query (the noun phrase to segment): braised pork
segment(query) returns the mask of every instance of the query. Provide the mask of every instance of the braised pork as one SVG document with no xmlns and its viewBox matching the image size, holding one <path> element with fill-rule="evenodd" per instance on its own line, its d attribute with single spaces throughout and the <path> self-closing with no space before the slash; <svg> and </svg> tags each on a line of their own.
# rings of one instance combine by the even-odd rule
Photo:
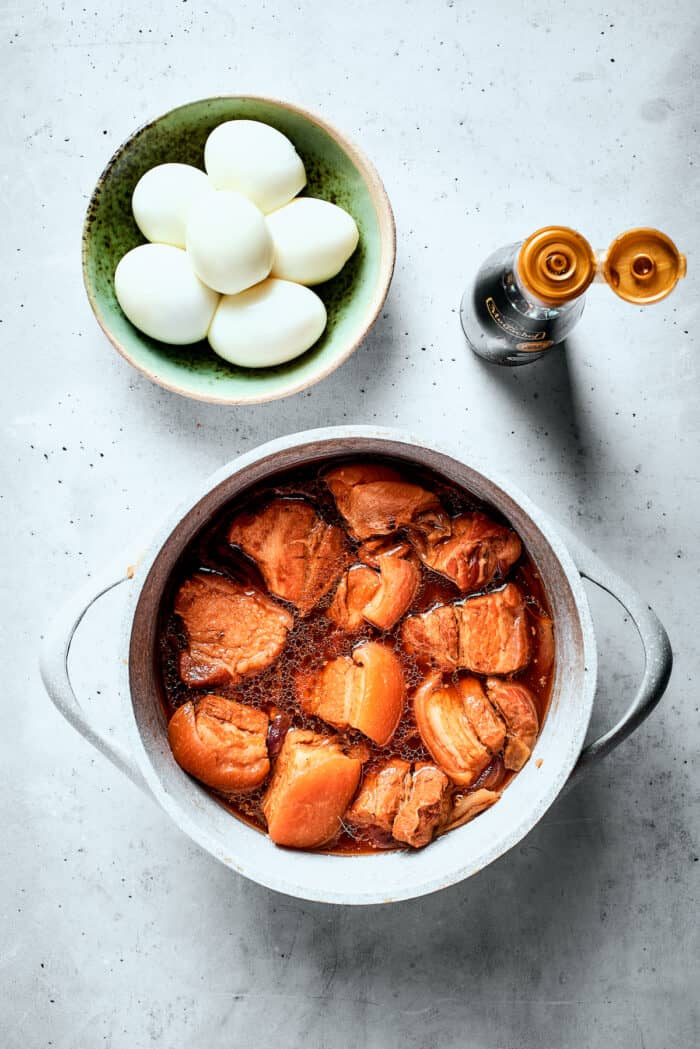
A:
<svg viewBox="0 0 700 1049">
<path fill-rule="evenodd" d="M 502 719 L 489 701 L 485 694 L 480 680 L 471 676 L 461 678 L 453 685 L 464 707 L 465 712 L 479 739 L 492 755 L 498 754 L 504 746 L 506 730 Z"/>
<path fill-rule="evenodd" d="M 168 739 L 174 758 L 183 769 L 211 788 L 226 792 L 245 792 L 257 788 L 267 777 L 270 767 L 267 745 L 268 718 L 266 714 L 236 701 L 208 694 L 195 702 L 187 702 L 176 710 L 168 724 Z"/>
<path fill-rule="evenodd" d="M 380 579 L 377 572 L 363 564 L 353 566 L 341 577 L 330 605 L 327 614 L 339 629 L 353 633 L 357 632 L 365 623 L 364 610 L 380 587 Z"/>
<path fill-rule="evenodd" d="M 391 836 L 393 824 L 403 795 L 404 781 L 411 768 L 410 763 L 398 757 L 392 757 L 383 764 L 365 774 L 360 790 L 346 814 L 346 819 L 355 826 L 372 828 Z"/>
<path fill-rule="evenodd" d="M 388 555 L 402 558 L 415 558 L 416 554 L 413 545 L 407 541 L 394 535 L 386 535 L 373 538 L 366 540 L 359 545 L 357 552 L 359 560 L 364 564 L 375 568 L 379 568 L 378 557 Z"/>
<path fill-rule="evenodd" d="M 443 477 L 397 462 L 370 459 L 344 465 L 316 460 L 262 480 L 222 519 L 218 515 L 195 536 L 179 564 L 201 566 L 175 578 L 174 600 L 164 608 L 158 640 L 160 682 L 169 716 L 168 737 L 176 761 L 209 790 L 224 793 L 230 810 L 283 846 L 360 854 L 376 850 L 423 847 L 437 836 L 468 822 L 496 803 L 509 780 L 530 758 L 547 707 L 555 660 L 555 635 L 543 581 L 516 534 L 489 509 L 475 510 L 476 499 Z M 498 812 L 481 826 L 498 826 Z M 474 829 L 463 832 L 468 848 Z"/>
<path fill-rule="evenodd" d="M 393 553 L 376 556 L 377 572 L 365 565 L 356 565 L 349 569 L 341 579 L 328 612 L 331 619 L 342 629 L 356 631 L 366 622 L 382 631 L 390 631 L 407 611 L 413 601 L 420 583 L 420 570 L 414 558 L 405 558 Z"/>
<path fill-rule="evenodd" d="M 523 668 L 530 660 L 530 637 L 525 603 L 521 592 L 515 584 L 510 583 L 498 591 L 470 599 L 458 606 L 459 642 L 459 666 L 476 672 L 490 674 L 508 674 Z"/>
<path fill-rule="evenodd" d="M 503 746 L 505 739 L 505 726 L 486 699 L 479 681 L 474 678 L 467 678 L 455 684 L 444 684 L 438 672 L 429 676 L 415 692 L 413 698 L 413 710 L 422 741 L 437 764 L 455 784 L 466 787 L 474 784 Z"/>
<path fill-rule="evenodd" d="M 334 469 L 325 474 L 325 480 L 335 500 L 338 510 L 347 523 L 350 534 L 356 539 L 361 540 L 380 535 L 387 535 L 401 528 L 413 528 L 431 539 L 440 535 L 449 534 L 449 520 L 437 496 L 431 492 L 402 478 L 401 474 L 391 468 L 375 464 L 352 464 Z"/>
<path fill-rule="evenodd" d="M 343 656 L 329 661 L 319 670 L 300 670 L 295 677 L 295 690 L 297 702 L 304 713 L 319 718 L 343 733 L 350 727 L 350 719 L 354 710 L 361 687 L 356 666 L 350 657 Z"/>
<path fill-rule="evenodd" d="M 428 541 L 418 533 L 415 539 L 416 548 L 422 560 L 429 568 L 450 579 L 465 593 L 481 589 L 494 581 L 504 578 L 510 568 L 520 557 L 522 547 L 519 537 L 509 528 L 496 522 L 480 511 L 462 514 L 451 520 L 451 535 Z"/>
<path fill-rule="evenodd" d="M 420 581 L 420 571 L 414 560 L 384 553 L 377 558 L 379 573 L 379 587 L 371 599 L 363 608 L 363 616 L 372 625 L 382 631 L 390 631 L 407 611 L 414 600 Z"/>
<path fill-rule="evenodd" d="M 421 848 L 431 841 L 439 825 L 444 821 L 450 806 L 450 784 L 446 775 L 439 769 L 427 763 L 417 763 L 412 774 L 405 777 L 401 798 L 392 829 L 393 838 L 414 848 Z"/>
<path fill-rule="evenodd" d="M 385 643 L 370 641 L 356 646 L 351 657 L 342 656 L 328 662 L 320 671 L 301 671 L 296 678 L 297 698 L 303 711 L 319 718 L 341 731 L 351 727 L 357 729 L 380 746 L 386 745 L 393 735 L 403 712 L 405 700 L 405 685 L 401 664 L 392 647 Z"/>
<path fill-rule="evenodd" d="M 439 605 L 425 612 L 406 618 L 401 627 L 401 636 L 404 648 L 420 662 L 434 665 L 443 670 L 455 670 L 459 665 L 459 622 L 455 605 Z"/>
<path fill-rule="evenodd" d="M 507 674 L 523 668 L 530 660 L 530 638 L 526 608 L 521 592 L 515 584 L 511 583 L 499 590 L 455 604 L 443 605 L 405 620 L 402 626 L 402 640 L 407 650 L 421 660 L 446 670 L 462 668 L 485 674 Z"/>
<path fill-rule="evenodd" d="M 182 620 L 187 634 L 187 646 L 179 655 L 179 673 L 183 681 L 191 687 L 212 687 L 225 684 L 234 684 L 244 677 L 260 672 L 276 660 L 284 648 L 287 635 L 293 624 L 293 615 L 256 589 L 215 574 L 199 572 L 183 583 L 176 596 L 174 610 Z"/>
<path fill-rule="evenodd" d="M 539 727 L 539 720 L 533 695 L 527 687 L 517 682 L 493 677 L 487 679 L 486 685 L 488 696 L 491 702 L 499 711 L 505 722 L 507 735 L 504 757 L 506 768 L 516 771 L 520 770 L 529 758 L 537 738 Z"/>
<path fill-rule="evenodd" d="M 273 774 L 262 804 L 270 837 L 276 844 L 299 848 L 314 848 L 331 842 L 341 830 L 343 816 L 358 786 L 362 765 L 358 758 L 347 754 L 337 737 L 331 737 L 300 729 L 289 729 L 274 767 Z"/>
<path fill-rule="evenodd" d="M 324 594 L 330 590 L 347 565 L 350 557 L 342 530 L 324 521 L 311 504 L 303 500 L 278 498 L 273 500 L 262 509 L 251 513 L 241 513 L 232 522 L 228 535 L 229 542 L 243 550 L 245 554 L 255 560 L 270 592 L 296 606 L 302 615 L 308 614 Z"/>
</svg>

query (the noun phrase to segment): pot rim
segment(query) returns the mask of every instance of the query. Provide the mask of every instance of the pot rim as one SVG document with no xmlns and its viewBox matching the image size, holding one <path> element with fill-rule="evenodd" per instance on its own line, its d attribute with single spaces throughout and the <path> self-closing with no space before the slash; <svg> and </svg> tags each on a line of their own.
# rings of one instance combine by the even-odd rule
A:
<svg viewBox="0 0 700 1049">
<path fill-rule="evenodd" d="M 583 745 L 592 710 L 596 685 L 597 653 L 592 621 L 582 579 L 570 552 L 545 513 L 509 481 L 470 458 L 469 462 L 458 452 L 397 429 L 358 425 L 348 425 L 307 430 L 269 441 L 233 459 L 194 487 L 189 497 L 161 524 L 135 571 L 124 616 L 121 670 L 123 687 L 119 690 L 124 704 L 130 745 L 135 759 L 153 796 L 181 830 L 202 848 L 239 873 L 275 891 L 306 900 L 340 904 L 369 904 L 395 902 L 428 894 L 457 883 L 478 872 L 516 845 L 539 821 L 564 787 Z M 175 529 L 211 491 L 236 473 L 268 458 L 307 445 L 358 438 L 404 445 L 409 458 L 421 450 L 447 457 L 480 475 L 488 486 L 517 505 L 544 541 L 570 589 L 581 639 L 580 661 L 586 672 L 572 718 L 570 744 L 559 758 L 548 760 L 549 783 L 534 805 L 516 820 L 510 830 L 477 855 L 465 855 L 462 863 L 443 871 L 438 863 L 434 874 L 417 883 L 414 879 L 383 892 L 379 876 L 372 889 L 360 891 L 339 870 L 342 863 L 381 862 L 383 855 L 353 856 L 323 855 L 323 859 L 338 868 L 337 888 L 314 889 L 280 871 L 252 862 L 244 855 L 235 856 L 213 844 L 196 818 L 196 805 L 185 809 L 164 787 L 143 741 L 133 699 L 130 680 L 132 630 L 137 607 L 149 574 Z M 286 857 L 290 866 L 294 857 L 319 855 L 276 849 L 275 856 Z M 518 780 L 507 789 L 501 802 L 480 819 L 501 808 Z M 442 838 L 442 843 L 468 829 L 468 825 Z M 216 806 L 217 802 L 202 789 L 202 795 Z M 240 821 L 240 825 L 252 834 L 260 834 Z M 551 721 L 552 707 L 543 725 Z M 285 868 L 284 862 L 272 866 Z M 376 449 L 366 454 L 381 454 Z"/>
</svg>

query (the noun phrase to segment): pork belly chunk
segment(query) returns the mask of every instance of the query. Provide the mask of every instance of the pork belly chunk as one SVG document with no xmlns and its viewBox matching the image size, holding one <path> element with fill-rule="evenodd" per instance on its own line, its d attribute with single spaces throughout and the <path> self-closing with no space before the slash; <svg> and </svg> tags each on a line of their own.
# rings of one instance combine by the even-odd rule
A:
<svg viewBox="0 0 700 1049">
<path fill-rule="evenodd" d="M 418 553 L 425 564 L 434 571 L 450 579 L 464 592 L 472 592 L 503 578 L 521 555 L 522 547 L 520 539 L 512 529 L 497 523 L 480 511 L 460 514 L 451 521 L 451 535 L 428 541 L 417 535 L 415 542 Z"/>
<path fill-rule="evenodd" d="M 486 698 L 480 682 L 475 678 L 466 678 L 455 684 L 443 684 L 439 672 L 429 676 L 413 695 L 413 707 L 417 725 L 424 744 L 437 764 L 455 784 L 465 787 L 472 786 L 504 746 L 506 731 L 503 722 Z"/>
<path fill-rule="evenodd" d="M 351 656 L 358 669 L 356 673 L 360 683 L 357 691 L 355 704 L 351 712 L 351 725 L 379 745 L 384 746 L 391 740 L 402 716 L 406 700 L 406 688 L 402 667 L 394 648 L 389 643 L 369 642 L 357 645 Z"/>
<path fill-rule="evenodd" d="M 431 841 L 438 827 L 444 820 L 450 808 L 450 783 L 443 771 L 427 763 L 417 763 L 412 774 L 405 777 L 402 794 L 392 829 L 393 838 L 414 848 L 421 848 Z"/>
<path fill-rule="evenodd" d="M 485 674 L 508 674 L 523 668 L 530 660 L 530 638 L 526 608 L 521 592 L 515 584 L 511 583 L 499 590 L 455 604 L 441 606 L 416 616 L 409 617 L 402 626 L 402 639 L 407 650 L 423 662 L 429 662 L 444 670 L 462 668 Z"/>
<path fill-rule="evenodd" d="M 215 695 L 206 695 L 194 702 L 189 701 L 175 711 L 168 725 L 168 738 L 175 760 L 184 770 L 211 788 L 225 792 L 245 792 L 257 788 L 267 777 L 270 767 L 267 745 L 268 716 L 261 711 L 232 700 Z"/>
<path fill-rule="evenodd" d="M 410 763 L 398 757 L 394 757 L 365 774 L 360 790 L 346 814 L 347 821 L 359 827 L 370 827 L 391 835 L 394 822 L 403 794 L 404 781 L 410 772 Z"/>
<path fill-rule="evenodd" d="M 386 643 L 370 641 L 356 646 L 351 657 L 342 656 L 328 662 L 320 671 L 302 671 L 296 678 L 297 698 L 304 712 L 318 717 L 342 732 L 351 727 L 357 729 L 380 746 L 387 744 L 395 732 L 404 709 L 406 689 L 401 664 L 393 648 Z"/>
<path fill-rule="evenodd" d="M 504 757 L 506 768 L 516 771 L 520 770 L 528 760 L 535 745 L 539 728 L 539 720 L 532 692 L 525 686 L 516 682 L 493 677 L 488 679 L 486 685 L 489 698 L 492 703 L 500 712 L 505 722 L 507 735 Z"/>
<path fill-rule="evenodd" d="M 275 765 L 273 774 L 262 804 L 270 838 L 277 844 L 297 848 L 314 848 L 331 842 L 340 831 L 342 818 L 358 786 L 362 765 L 359 759 L 344 752 L 339 739 L 300 729 L 290 729 L 286 736 Z"/>
<path fill-rule="evenodd" d="M 391 553 L 379 555 L 376 559 L 378 572 L 365 565 L 354 565 L 341 579 L 328 612 L 329 616 L 341 629 L 356 631 L 366 622 L 384 632 L 391 630 L 410 607 L 420 584 L 420 570 L 414 559 L 408 559 Z"/>
<path fill-rule="evenodd" d="M 414 560 L 402 558 L 388 553 L 377 557 L 379 572 L 379 587 L 371 599 L 363 608 L 363 616 L 372 625 L 382 631 L 390 631 L 407 611 L 415 598 L 420 582 L 420 571 Z"/>
<path fill-rule="evenodd" d="M 364 610 L 380 587 L 380 579 L 377 572 L 362 563 L 351 567 L 341 578 L 328 610 L 327 614 L 337 627 L 344 631 L 353 633 L 358 631 L 365 623 Z"/>
<path fill-rule="evenodd" d="M 343 656 L 329 661 L 320 670 L 301 670 L 295 676 L 295 691 L 297 702 L 305 714 L 317 717 L 343 733 L 350 727 L 350 721 L 360 688 L 356 673 L 356 666 L 351 658 Z"/>
<path fill-rule="evenodd" d="M 506 728 L 502 718 L 486 696 L 481 682 L 477 678 L 469 676 L 460 679 L 452 686 L 463 704 L 463 708 L 477 736 L 484 746 L 494 755 L 498 754 L 503 748 L 506 736 Z"/>
<path fill-rule="evenodd" d="M 179 673 L 183 681 L 191 687 L 211 687 L 227 684 L 234 684 L 244 677 L 258 673 L 274 662 L 282 652 L 288 632 L 294 623 L 292 615 L 256 589 L 218 575 L 199 572 L 182 584 L 175 598 L 174 611 L 182 619 L 187 635 L 187 647 L 179 654 Z"/>
<path fill-rule="evenodd" d="M 241 548 L 245 554 L 255 560 L 270 592 L 296 606 L 302 615 L 307 615 L 318 602 L 333 586 L 348 564 L 349 555 L 342 530 L 325 522 L 310 504 L 299 499 L 279 498 L 273 500 L 263 509 L 250 513 L 241 513 L 232 522 L 228 535 L 229 542 Z"/>
<path fill-rule="evenodd" d="M 476 672 L 487 674 L 505 674 L 514 672 L 526 666 L 530 658 L 530 634 L 528 626 L 526 606 L 519 588 L 512 582 L 499 590 L 470 600 L 456 606 L 459 632 L 459 666 Z"/>
<path fill-rule="evenodd" d="M 392 533 L 401 528 L 417 529 L 430 538 L 443 534 L 449 534 L 449 519 L 435 494 L 402 478 L 401 474 L 391 468 L 374 464 L 353 464 L 336 468 L 326 473 L 325 480 L 335 500 L 338 510 L 345 520 L 352 536 L 359 540 Z"/>
<path fill-rule="evenodd" d="M 410 558 L 415 559 L 416 554 L 413 545 L 404 539 L 399 538 L 394 535 L 374 537 L 364 541 L 358 547 L 357 554 L 360 561 L 364 564 L 379 569 L 378 557 L 389 555 L 400 558 Z"/>
<path fill-rule="evenodd" d="M 458 669 L 459 661 L 459 631 L 455 605 L 443 605 L 405 619 L 401 627 L 401 638 L 406 651 L 414 656 L 422 663 L 429 663 L 446 671 Z"/>
</svg>

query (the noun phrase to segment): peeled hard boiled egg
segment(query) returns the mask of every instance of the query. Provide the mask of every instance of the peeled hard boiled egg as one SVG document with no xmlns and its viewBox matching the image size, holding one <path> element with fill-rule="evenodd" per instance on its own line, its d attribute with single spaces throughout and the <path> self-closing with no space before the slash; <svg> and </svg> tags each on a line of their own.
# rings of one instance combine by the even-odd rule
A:
<svg viewBox="0 0 700 1049">
<path fill-rule="evenodd" d="M 195 201 L 189 213 L 186 229 L 186 246 L 194 271 L 209 287 L 226 294 L 235 294 L 264 279 L 270 272 L 273 250 L 272 241 L 263 216 L 259 209 L 240 193 L 210 189 Z"/>
<path fill-rule="evenodd" d="M 209 330 L 209 342 L 216 353 L 231 363 L 247 367 L 264 367 L 283 363 L 301 354 L 316 342 L 326 326 L 326 311 L 322 300 L 311 290 L 298 284 L 274 278 L 269 279 L 237 295 L 227 295 L 222 298 Z"/>
<path fill-rule="evenodd" d="M 188 213 L 195 199 L 210 186 L 205 172 L 189 165 L 177 163 L 165 163 L 152 168 L 143 175 L 136 185 L 132 198 L 132 209 L 137 225 L 147 240 L 185 248 L 185 226 Z"/>
<path fill-rule="evenodd" d="M 200 281 L 192 269 L 185 251 L 174 246 L 162 244 L 147 244 L 136 247 L 123 256 L 116 268 L 114 279 L 117 299 L 123 311 L 131 322 L 144 333 L 165 343 L 180 345 L 198 342 L 206 336 L 220 296 Z"/>
<path fill-rule="evenodd" d="M 271 275 L 308 285 L 320 283 L 336 275 L 357 247 L 359 235 L 354 219 L 341 208 L 325 200 L 307 197 L 294 200 L 267 217 L 267 224 L 275 247 Z"/>
<path fill-rule="evenodd" d="M 266 214 L 288 202 L 306 185 L 306 176 L 303 164 L 292 143 L 281 132 L 264 123 L 241 119 L 224 122 L 213 130 L 206 141 L 204 153 L 205 168 L 213 185 L 218 189 L 236 191 L 245 195 Z"/>
</svg>

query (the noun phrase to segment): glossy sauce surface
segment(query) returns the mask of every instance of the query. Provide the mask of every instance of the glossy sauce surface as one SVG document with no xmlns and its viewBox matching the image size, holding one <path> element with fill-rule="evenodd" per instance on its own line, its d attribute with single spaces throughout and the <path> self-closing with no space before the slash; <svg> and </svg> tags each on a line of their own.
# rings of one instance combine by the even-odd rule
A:
<svg viewBox="0 0 700 1049">
<path fill-rule="evenodd" d="M 380 638 L 393 644 L 402 664 L 409 695 L 426 675 L 400 643 L 401 621 L 390 633 L 382 634 L 367 624 L 350 635 L 336 629 L 326 614 L 335 589 L 325 596 L 305 619 L 300 617 L 293 606 L 273 597 L 294 614 L 294 624 L 281 657 L 264 672 L 233 685 L 201 690 L 188 687 L 178 676 L 178 654 L 186 642 L 181 621 L 172 611 L 175 593 L 184 580 L 197 571 L 210 571 L 255 585 L 264 593 L 268 592 L 255 563 L 228 542 L 227 533 L 234 515 L 244 509 L 249 513 L 265 506 L 273 497 L 302 498 L 312 503 L 325 520 L 344 529 L 344 523 L 321 476 L 330 464 L 323 463 L 280 474 L 231 502 L 193 541 L 183 555 L 165 591 L 159 619 L 159 645 L 161 698 L 167 720 L 187 700 L 196 700 L 208 691 L 260 708 L 273 715 L 267 741 L 273 761 L 291 724 L 327 733 L 334 732 L 325 722 L 302 713 L 295 699 L 294 676 L 299 670 L 321 668 L 329 659 L 349 654 L 360 641 Z M 544 667 L 544 648 L 536 628 L 537 618 L 551 616 L 540 576 L 525 552 L 506 577 L 519 585 L 528 607 L 533 635 L 533 659 L 523 671 L 513 676 L 531 689 L 535 697 L 541 726 L 546 715 L 552 687 L 553 667 Z M 364 456 L 362 462 L 377 462 L 397 468 L 404 478 L 435 492 L 451 516 L 472 509 L 481 509 L 493 519 L 507 524 L 497 511 L 436 474 L 383 458 Z M 348 741 L 362 743 L 371 753 L 364 767 L 366 772 L 389 756 L 399 756 L 410 762 L 431 759 L 419 736 L 409 699 L 398 727 L 389 745 L 380 748 L 354 729 L 342 734 Z M 462 594 L 454 583 L 421 565 L 421 585 L 406 616 L 425 611 L 436 605 L 475 596 Z M 348 854 L 398 848 L 397 843 L 372 831 L 344 828 L 332 845 L 319 850 Z M 209 791 L 233 813 L 264 832 L 266 827 L 260 804 L 267 784 L 250 794 L 228 796 Z M 482 787 L 502 788 L 515 773 L 506 772 L 499 756 L 473 786 L 465 794 Z M 497 589 L 504 583 L 498 580 L 481 592 Z M 347 539 L 353 550 L 359 544 Z"/>
</svg>

